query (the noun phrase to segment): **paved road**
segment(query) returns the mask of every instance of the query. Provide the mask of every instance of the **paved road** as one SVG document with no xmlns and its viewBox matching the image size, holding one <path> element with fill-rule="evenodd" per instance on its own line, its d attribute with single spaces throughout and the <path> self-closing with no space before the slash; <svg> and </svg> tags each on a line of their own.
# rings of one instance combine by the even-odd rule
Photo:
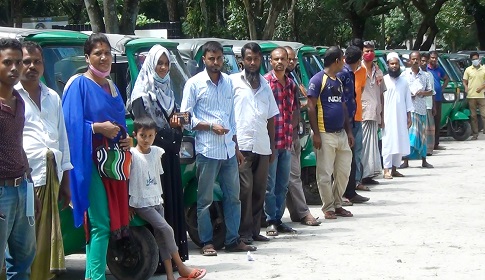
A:
<svg viewBox="0 0 485 280">
<path fill-rule="evenodd" d="M 218 257 L 201 257 L 194 246 L 188 264 L 207 268 L 208 274 L 205 279 L 426 279 L 484 279 L 485 261 L 485 221 L 483 217 L 485 196 L 485 136 L 481 135 L 478 141 L 457 142 L 450 139 L 442 143 L 448 150 L 438 152 L 429 158 L 429 162 L 435 165 L 435 169 L 421 169 L 417 161 L 410 161 L 411 167 L 401 172 L 407 177 L 390 180 L 378 180 L 382 183 L 365 194 L 371 198 L 369 203 L 347 208 L 356 215 L 352 218 L 340 218 L 334 221 L 325 221 L 320 227 L 308 227 L 295 223 L 290 224 L 299 230 L 298 235 L 280 235 L 269 243 L 260 245 L 258 251 L 253 254 L 256 261 L 248 262 L 246 254 L 220 252 Z M 68 256 L 68 273 L 59 279 L 83 279 L 84 255 Z M 310 207 L 315 216 L 323 216 L 318 207 Z M 166 279 L 163 274 L 151 279 Z"/>
</svg>

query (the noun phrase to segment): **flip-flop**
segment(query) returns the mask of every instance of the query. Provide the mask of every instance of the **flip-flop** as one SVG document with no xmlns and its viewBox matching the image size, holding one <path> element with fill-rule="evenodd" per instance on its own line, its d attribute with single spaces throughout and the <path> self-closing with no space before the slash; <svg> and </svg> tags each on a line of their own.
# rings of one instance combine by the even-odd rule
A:
<svg viewBox="0 0 485 280">
<path fill-rule="evenodd" d="M 385 173 L 383 177 L 385 179 L 393 179 L 393 176 L 389 173 Z"/>
<path fill-rule="evenodd" d="M 301 219 L 300 223 L 304 225 L 311 226 L 317 226 L 321 224 L 321 221 L 318 221 L 318 218 L 313 218 L 313 217 L 309 219 L 308 219 L 305 217 Z"/>
<path fill-rule="evenodd" d="M 358 184 L 355 189 L 357 190 L 364 191 L 370 191 L 370 189 L 366 186 L 362 184 Z"/>
<path fill-rule="evenodd" d="M 392 171 L 391 176 L 396 177 L 406 177 L 404 175 L 397 171 L 394 172 L 393 173 Z"/>
<path fill-rule="evenodd" d="M 196 279 L 194 280 L 202 279 L 206 274 L 206 269 L 193 269 L 189 275 L 185 277 L 182 276 L 177 279 L 180 280 L 187 280 Z"/>
<path fill-rule="evenodd" d="M 269 236 L 278 236 L 278 231 L 276 227 L 276 225 L 272 224 L 268 226 L 266 230 L 266 235 Z"/>
<path fill-rule="evenodd" d="M 200 251 L 203 256 L 217 256 L 217 252 L 213 246 L 214 245 L 207 245 L 200 249 L 202 250 Z"/>
<path fill-rule="evenodd" d="M 283 223 L 277 226 L 277 230 L 280 232 L 287 233 L 293 233 L 293 234 L 297 233 L 297 230 L 294 229 L 287 225 Z"/>
</svg>

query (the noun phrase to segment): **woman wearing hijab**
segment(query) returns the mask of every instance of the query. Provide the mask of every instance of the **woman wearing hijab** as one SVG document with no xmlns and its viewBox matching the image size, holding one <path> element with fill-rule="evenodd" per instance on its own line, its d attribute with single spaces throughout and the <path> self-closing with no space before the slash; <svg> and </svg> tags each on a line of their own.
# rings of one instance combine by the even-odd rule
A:
<svg viewBox="0 0 485 280">
<path fill-rule="evenodd" d="M 150 50 L 144 62 L 134 86 L 128 106 L 131 109 L 135 119 L 146 116 L 151 118 L 156 122 L 158 130 L 154 144 L 164 149 L 165 153 L 162 158 L 162 165 L 164 172 L 161 178 L 164 198 L 165 218 L 172 227 L 174 231 L 175 240 L 179 250 L 180 257 L 184 260 L 188 260 L 188 251 L 183 201 L 183 194 L 180 165 L 179 154 L 182 137 L 181 123 L 174 114 L 176 111 L 175 97 L 171 87 L 169 72 L 170 70 L 170 54 L 167 49 L 159 45 L 155 45 Z"/>
</svg>

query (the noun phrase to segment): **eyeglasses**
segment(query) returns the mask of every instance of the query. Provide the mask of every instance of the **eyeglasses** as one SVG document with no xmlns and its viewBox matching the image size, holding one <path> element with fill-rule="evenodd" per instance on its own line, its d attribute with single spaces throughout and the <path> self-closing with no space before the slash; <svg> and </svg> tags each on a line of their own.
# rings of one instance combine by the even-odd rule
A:
<svg viewBox="0 0 485 280">
<path fill-rule="evenodd" d="M 363 43 L 364 47 L 370 47 L 374 48 L 374 42 L 372 41 L 366 41 Z"/>
</svg>

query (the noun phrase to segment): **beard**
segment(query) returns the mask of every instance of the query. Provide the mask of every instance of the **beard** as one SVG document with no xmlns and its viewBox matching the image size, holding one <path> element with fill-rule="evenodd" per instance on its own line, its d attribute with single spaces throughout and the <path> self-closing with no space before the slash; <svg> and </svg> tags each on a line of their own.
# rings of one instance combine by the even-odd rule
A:
<svg viewBox="0 0 485 280">
<path fill-rule="evenodd" d="M 400 68 L 394 70 L 390 68 L 388 70 L 389 75 L 394 78 L 395 78 L 399 77 L 401 73 L 401 69 L 398 69 Z"/>
<path fill-rule="evenodd" d="M 246 69 L 245 72 L 246 78 L 248 82 L 252 85 L 254 84 L 259 86 L 260 82 L 260 78 L 259 71 L 256 71 L 252 72 Z"/>
</svg>

